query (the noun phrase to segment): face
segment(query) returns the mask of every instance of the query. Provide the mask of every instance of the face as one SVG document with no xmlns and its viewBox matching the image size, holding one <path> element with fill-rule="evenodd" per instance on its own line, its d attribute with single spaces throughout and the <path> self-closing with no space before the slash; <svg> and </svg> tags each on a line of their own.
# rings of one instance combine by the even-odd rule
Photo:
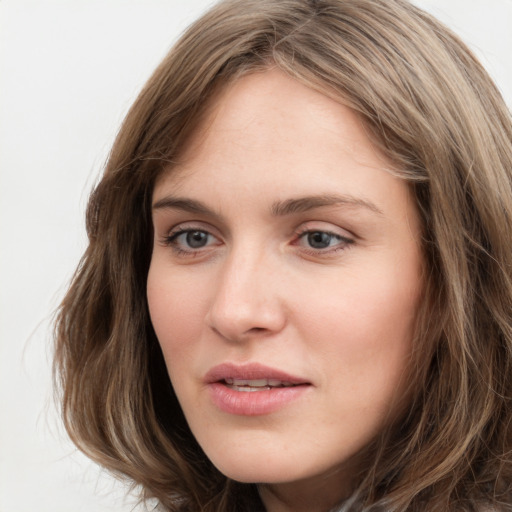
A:
<svg viewBox="0 0 512 512">
<path fill-rule="evenodd" d="M 223 90 L 184 151 L 180 164 L 158 180 L 153 197 L 154 246 L 147 289 L 151 318 L 164 355 L 171 381 L 193 434 L 213 463 L 227 476 L 243 482 L 265 482 L 277 488 L 299 483 L 302 490 L 317 479 L 338 490 L 350 469 L 346 464 L 394 415 L 404 394 L 413 340 L 413 326 L 421 292 L 420 226 L 409 190 L 404 182 L 387 171 L 393 165 L 373 147 L 358 117 L 351 110 L 275 70 L 245 76 Z"/>
</svg>

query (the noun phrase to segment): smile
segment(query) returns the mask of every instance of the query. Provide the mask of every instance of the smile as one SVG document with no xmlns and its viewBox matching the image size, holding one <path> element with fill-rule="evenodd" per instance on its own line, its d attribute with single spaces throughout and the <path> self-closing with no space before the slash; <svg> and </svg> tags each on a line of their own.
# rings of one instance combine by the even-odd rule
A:
<svg viewBox="0 0 512 512">
<path fill-rule="evenodd" d="M 282 371 L 256 363 L 245 365 L 236 365 L 227 363 L 214 367 L 205 376 L 205 381 L 212 403 L 223 412 L 234 415 L 249 416 L 254 416 L 270 414 L 278 411 L 298 399 L 314 386 L 306 379 L 290 375 Z"/>
</svg>

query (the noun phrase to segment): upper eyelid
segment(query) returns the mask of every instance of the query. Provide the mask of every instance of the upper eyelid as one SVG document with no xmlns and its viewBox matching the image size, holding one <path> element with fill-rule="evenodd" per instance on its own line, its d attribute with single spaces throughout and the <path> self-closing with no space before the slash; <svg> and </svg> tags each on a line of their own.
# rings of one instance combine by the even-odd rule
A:
<svg viewBox="0 0 512 512">
<path fill-rule="evenodd" d="M 302 236 L 313 233 L 324 233 L 334 237 L 336 237 L 342 240 L 349 241 L 353 241 L 353 237 L 351 236 L 347 236 L 336 232 L 332 230 L 318 229 L 308 229 L 298 233 L 299 238 L 300 237 L 304 237 Z"/>
<path fill-rule="evenodd" d="M 309 232 L 324 232 L 339 236 L 343 238 L 348 239 L 356 240 L 358 237 L 354 232 L 346 228 L 344 228 L 332 222 L 318 220 L 320 221 L 308 221 L 303 223 L 298 227 L 294 230 L 296 234 L 303 234 Z M 319 226 L 320 223 L 323 226 Z"/>
<path fill-rule="evenodd" d="M 168 240 L 172 240 L 175 241 L 181 236 L 188 233 L 199 232 L 205 233 L 209 236 L 216 240 L 220 240 L 217 237 L 208 231 L 204 230 L 196 229 L 182 229 L 184 230 L 179 229 L 174 232 L 170 232 L 165 238 Z"/>
<path fill-rule="evenodd" d="M 210 224 L 203 221 L 184 221 L 176 224 L 165 230 L 167 237 L 180 232 L 195 231 L 203 231 L 208 233 L 218 238 L 220 234 L 219 230 Z"/>
<path fill-rule="evenodd" d="M 359 238 L 354 232 L 331 221 L 318 219 L 316 220 L 308 220 L 291 229 L 290 235 L 301 236 L 306 233 L 311 232 L 323 232 L 338 236 L 344 239 L 356 240 Z M 196 219 L 194 220 L 185 220 L 174 224 L 164 229 L 155 229 L 155 233 L 160 232 L 161 236 L 170 236 L 183 231 L 194 231 L 192 230 L 204 231 L 217 238 L 221 238 L 225 240 L 229 239 L 229 232 L 227 233 L 223 230 L 207 221 Z"/>
</svg>

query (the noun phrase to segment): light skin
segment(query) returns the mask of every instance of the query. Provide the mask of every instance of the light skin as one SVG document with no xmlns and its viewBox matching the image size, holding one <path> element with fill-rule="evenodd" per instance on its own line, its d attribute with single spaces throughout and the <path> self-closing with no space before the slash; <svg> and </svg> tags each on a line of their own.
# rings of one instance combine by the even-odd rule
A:
<svg viewBox="0 0 512 512">
<path fill-rule="evenodd" d="M 407 184 L 387 171 L 393 165 L 372 145 L 358 116 L 346 107 L 275 70 L 248 75 L 225 87 L 185 148 L 179 165 L 158 179 L 153 196 L 154 245 L 147 290 L 151 318 L 165 358 L 171 380 L 192 432 L 207 455 L 222 473 L 238 481 L 260 483 L 260 494 L 268 511 L 326 511 L 349 493 L 356 455 L 395 415 L 404 400 L 413 339 L 414 321 L 422 293 L 422 261 L 418 215 Z M 300 392 L 279 404 L 276 409 L 225 410 L 214 400 L 206 374 L 224 362 L 239 368 L 254 362 L 293 375 L 301 382 Z M 248 390 L 230 390 L 231 395 L 248 397 Z"/>
</svg>

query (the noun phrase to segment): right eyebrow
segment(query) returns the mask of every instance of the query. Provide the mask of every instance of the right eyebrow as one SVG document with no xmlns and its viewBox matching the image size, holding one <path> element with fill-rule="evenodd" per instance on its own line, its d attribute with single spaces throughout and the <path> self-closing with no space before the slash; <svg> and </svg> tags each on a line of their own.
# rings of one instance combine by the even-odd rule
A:
<svg viewBox="0 0 512 512">
<path fill-rule="evenodd" d="M 167 209 L 180 210 L 191 213 L 212 216 L 219 216 L 202 203 L 193 199 L 170 196 L 165 197 L 160 199 L 153 204 L 152 209 L 155 210 Z"/>
<path fill-rule="evenodd" d="M 158 200 L 152 205 L 152 211 L 171 210 L 185 212 L 195 215 L 199 215 L 214 220 L 212 221 L 221 222 L 223 221 L 221 214 L 208 207 L 202 202 L 189 198 L 172 196 L 168 195 Z"/>
</svg>

